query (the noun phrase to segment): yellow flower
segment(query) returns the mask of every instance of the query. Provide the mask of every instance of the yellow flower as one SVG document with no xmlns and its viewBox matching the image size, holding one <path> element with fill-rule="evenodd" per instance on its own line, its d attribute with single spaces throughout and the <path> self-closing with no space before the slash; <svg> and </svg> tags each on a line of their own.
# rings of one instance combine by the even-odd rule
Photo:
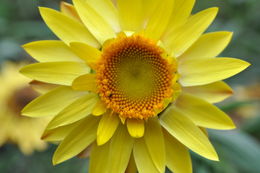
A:
<svg viewBox="0 0 260 173">
<path fill-rule="evenodd" d="M 4 63 L 2 66 L 0 76 L 0 84 L 1 82 L 0 91 L 0 146 L 4 145 L 7 142 L 13 143 L 17 144 L 22 152 L 27 155 L 32 153 L 35 149 L 38 150 L 44 150 L 47 146 L 45 142 L 40 139 L 42 133 L 44 129 L 47 124 L 46 118 L 38 119 L 29 118 L 21 116 L 20 112 L 24 106 L 38 96 L 38 93 L 32 90 L 28 85 L 29 80 L 17 72 L 21 68 L 21 64 L 17 65 L 12 63 Z"/>
<path fill-rule="evenodd" d="M 232 94 L 232 90 L 228 85 L 221 81 L 240 72 L 249 66 L 247 62 L 232 58 L 216 58 L 229 42 L 232 36 L 232 32 L 221 32 L 203 33 L 212 22 L 217 14 L 218 8 L 210 8 L 190 16 L 194 0 L 124 0 L 117 0 L 116 6 L 109 0 L 73 0 L 73 5 L 62 3 L 60 12 L 47 8 L 40 7 L 40 13 L 48 26 L 62 41 L 37 41 L 24 45 L 25 50 L 41 63 L 29 65 L 21 69 L 21 73 L 33 79 L 48 83 L 61 85 L 46 94 L 39 97 L 29 104 L 23 110 L 23 114 L 30 117 L 36 117 L 53 116 L 42 137 L 48 141 L 61 141 L 53 157 L 53 163 L 57 164 L 69 159 L 80 153 L 90 145 L 91 149 L 89 173 L 96 173 L 107 172 L 111 173 L 136 172 L 135 165 L 140 173 L 164 172 L 166 166 L 176 173 L 187 173 L 192 172 L 188 148 L 206 158 L 218 161 L 218 157 L 206 134 L 205 128 L 220 129 L 232 129 L 236 127 L 227 115 L 212 104 L 223 100 Z"/>
</svg>

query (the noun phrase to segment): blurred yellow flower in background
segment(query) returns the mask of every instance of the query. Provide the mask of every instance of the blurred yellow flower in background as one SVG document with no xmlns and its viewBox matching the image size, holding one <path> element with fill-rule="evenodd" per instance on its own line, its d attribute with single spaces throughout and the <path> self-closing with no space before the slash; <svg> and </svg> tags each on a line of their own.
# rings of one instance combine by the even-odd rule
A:
<svg viewBox="0 0 260 173">
<path fill-rule="evenodd" d="M 29 80 L 20 74 L 18 72 L 20 67 L 26 64 L 24 63 L 18 65 L 10 62 L 2 64 L 0 76 L 0 84 L 1 82 L 0 91 L 0 147 L 6 143 L 12 143 L 17 144 L 20 149 L 23 153 L 27 155 L 31 154 L 35 150 L 39 151 L 44 150 L 47 146 L 45 142 L 40 139 L 42 133 L 47 123 L 46 118 L 40 119 L 35 119 L 21 116 L 21 111 L 24 106 L 39 95 L 28 85 Z"/>
<path fill-rule="evenodd" d="M 210 160 L 218 160 L 218 156 L 208 138 L 205 128 L 220 129 L 232 129 L 236 127 L 230 118 L 222 111 L 212 104 L 223 100 L 232 94 L 232 89 L 225 83 L 221 81 L 242 71 L 248 67 L 250 63 L 234 58 L 216 58 L 225 48 L 231 40 L 232 33 L 224 31 L 203 34 L 218 13 L 218 8 L 210 8 L 192 15 L 190 14 L 194 4 L 194 0 L 179 1 L 173 0 L 117 0 L 116 6 L 109 0 L 73 0 L 73 5 L 66 3 L 61 3 L 61 12 L 48 8 L 40 7 L 40 12 L 46 24 L 61 40 L 37 41 L 24 45 L 25 50 L 41 63 L 32 64 L 22 68 L 21 73 L 33 79 L 59 86 L 34 100 L 23 109 L 22 114 L 31 117 L 38 117 L 53 116 L 44 133 L 42 138 L 48 141 L 62 141 L 53 156 L 53 163 L 58 164 L 79 154 L 91 145 L 89 173 L 109 172 L 114 173 L 132 172 L 149 173 L 156 172 L 163 173 L 166 166 L 174 172 L 192 173 L 190 156 L 187 148 Z"/>
</svg>

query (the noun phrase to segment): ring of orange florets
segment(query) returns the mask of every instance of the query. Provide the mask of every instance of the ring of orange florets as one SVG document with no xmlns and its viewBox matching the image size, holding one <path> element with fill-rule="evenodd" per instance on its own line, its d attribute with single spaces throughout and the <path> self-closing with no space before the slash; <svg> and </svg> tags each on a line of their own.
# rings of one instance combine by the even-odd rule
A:
<svg viewBox="0 0 260 173">
<path fill-rule="evenodd" d="M 150 40 L 145 38 L 141 36 L 136 35 L 129 37 L 120 37 L 110 42 L 103 50 L 102 56 L 100 61 L 97 65 L 97 78 L 98 92 L 101 98 L 108 108 L 112 109 L 112 111 L 119 114 L 123 118 L 131 118 L 146 119 L 153 116 L 157 115 L 168 104 L 172 98 L 173 94 L 173 80 L 176 70 L 176 65 L 168 62 L 163 56 L 163 50 L 158 46 Z M 119 72 L 117 70 L 118 65 L 125 56 L 130 56 L 129 55 L 135 55 L 140 58 L 144 61 L 151 64 L 154 70 L 155 75 L 156 85 L 154 91 L 150 96 L 138 100 L 130 98 L 118 89 L 118 82 L 117 78 Z"/>
</svg>

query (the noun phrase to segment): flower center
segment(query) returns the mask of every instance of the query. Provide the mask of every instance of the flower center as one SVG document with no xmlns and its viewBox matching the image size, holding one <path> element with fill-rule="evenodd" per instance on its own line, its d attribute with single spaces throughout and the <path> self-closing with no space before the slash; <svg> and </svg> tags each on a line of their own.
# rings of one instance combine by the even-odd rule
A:
<svg viewBox="0 0 260 173">
<path fill-rule="evenodd" d="M 173 94 L 173 79 L 176 69 L 175 65 L 168 62 L 167 57 L 164 56 L 164 51 L 152 41 L 139 35 L 129 36 L 131 37 L 121 36 L 110 42 L 104 47 L 101 59 L 97 66 L 97 77 L 98 91 L 101 98 L 104 101 L 108 108 L 117 113 L 123 118 L 132 118 L 145 119 L 157 115 L 169 102 Z"/>
</svg>

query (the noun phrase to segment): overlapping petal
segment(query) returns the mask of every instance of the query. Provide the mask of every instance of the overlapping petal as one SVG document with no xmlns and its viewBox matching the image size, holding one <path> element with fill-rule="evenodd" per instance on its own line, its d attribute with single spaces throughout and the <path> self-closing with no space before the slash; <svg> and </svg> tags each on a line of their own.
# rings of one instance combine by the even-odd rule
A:
<svg viewBox="0 0 260 173">
<path fill-rule="evenodd" d="M 67 44 L 71 42 L 81 42 L 85 43 L 94 47 L 100 47 L 99 43 L 97 41 L 87 29 L 83 24 L 71 18 L 66 16 L 66 15 L 52 9 L 47 8 L 43 7 L 40 7 L 39 9 L 42 17 L 45 22 L 52 31 L 62 40 Z"/>
<path fill-rule="evenodd" d="M 164 139 L 161 126 L 159 122 L 157 117 L 153 117 L 155 118 L 150 118 L 146 124 L 146 132 L 144 135 L 144 139 L 147 149 L 152 160 L 155 166 L 159 171 L 163 173 L 165 171 L 166 161 L 166 155 L 165 148 Z"/>
<path fill-rule="evenodd" d="M 229 43 L 232 37 L 233 33 L 231 32 L 227 32 L 221 31 L 223 32 L 216 32 L 208 33 L 203 35 L 186 51 L 179 57 L 179 62 L 187 60 L 195 60 L 199 58 L 212 58 L 218 56 L 226 47 Z"/>
<path fill-rule="evenodd" d="M 227 98 L 233 94 L 233 92 L 230 86 L 228 86 L 225 82 L 221 81 L 220 81 L 209 84 L 199 86 L 185 87 L 183 88 L 183 92 L 188 93 L 201 98 L 211 103 L 216 103 L 222 101 Z"/>
<path fill-rule="evenodd" d="M 107 112 L 107 113 L 103 115 L 99 123 L 97 131 L 97 143 L 98 145 L 102 145 L 108 141 L 114 134 L 119 124 L 119 120 L 118 116 L 110 112 Z"/>
<path fill-rule="evenodd" d="M 108 170 L 114 173 L 121 173 L 125 171 L 129 162 L 133 147 L 134 141 L 134 139 L 129 135 L 125 126 L 121 125 L 120 124 L 112 139 L 111 140 L 109 149 L 108 164 L 107 170 Z"/>
<path fill-rule="evenodd" d="M 76 100 L 68 106 L 65 108 L 52 119 L 49 123 L 47 127 L 47 129 L 53 129 L 62 126 L 68 125 L 80 120 L 91 114 L 92 110 L 96 103 L 98 98 L 97 97 L 95 94 L 85 94 Z"/>
<path fill-rule="evenodd" d="M 78 154 L 82 151 L 95 140 L 96 136 L 97 125 L 98 123 L 99 118 L 92 116 L 88 116 L 84 121 L 69 133 L 66 137 L 60 144 L 54 154 L 53 159 L 53 164 L 55 165 L 60 163 L 73 157 Z"/>
<path fill-rule="evenodd" d="M 239 59 L 231 58 L 214 58 L 209 59 L 197 59 L 196 61 L 192 60 L 187 60 L 180 64 L 179 64 L 180 82 L 183 86 L 195 86 L 208 84 L 222 80 L 223 80 L 236 74 L 242 71 L 247 68 L 250 64 L 247 62 Z"/>
<path fill-rule="evenodd" d="M 82 0 L 73 0 L 73 3 L 81 19 L 85 25 L 89 30 L 102 45 L 107 39 L 110 39 L 115 37 L 115 32 L 113 29 L 102 16 L 95 11 L 86 1 Z"/>
<path fill-rule="evenodd" d="M 179 111 L 175 109 L 171 108 L 169 108 L 161 115 L 160 120 L 161 124 L 169 133 L 186 146 L 195 152 L 206 158 L 210 159 L 211 160 L 218 160 L 218 156 L 209 140 L 205 134 L 188 118 L 182 113 Z"/>
<path fill-rule="evenodd" d="M 46 62 L 42 63 L 37 63 L 28 65 L 22 68 L 20 71 L 22 74 L 32 79 L 48 83 L 64 85 L 71 85 L 74 79 L 84 74 L 86 74 L 90 72 L 90 68 L 86 65 L 84 63 L 74 62 Z"/>
<path fill-rule="evenodd" d="M 22 114 L 31 117 L 35 117 L 50 116 L 55 115 L 61 111 L 75 100 L 81 96 L 85 92 L 73 91 L 70 87 L 62 86 L 57 88 L 56 88 L 45 94 L 35 99 L 27 105 L 26 105 L 22 111 Z"/>
<path fill-rule="evenodd" d="M 172 172 L 177 173 L 192 173 L 192 165 L 190 155 L 188 149 L 173 137 L 165 130 L 164 131 L 164 135 L 166 151 L 166 162 L 167 166 Z"/>
<path fill-rule="evenodd" d="M 231 129 L 235 128 L 235 126 L 231 119 L 225 113 L 215 106 L 201 99 L 191 95 L 187 94 L 181 94 L 177 100 L 175 104 L 177 108 L 196 124 L 196 125 L 208 128 L 219 129 Z"/>
<path fill-rule="evenodd" d="M 162 40 L 166 46 L 167 49 L 169 53 L 175 57 L 179 56 L 187 50 L 201 35 L 208 27 L 212 22 L 216 16 L 217 12 L 218 12 L 218 8 L 210 8 L 205 10 L 204 10 L 192 16 L 188 19 L 186 23 L 174 30 L 169 34 L 169 36 L 163 38 Z"/>
<path fill-rule="evenodd" d="M 71 51 L 71 50 L 64 42 L 56 40 L 45 40 L 41 41 L 37 41 L 33 42 L 23 45 L 23 48 L 35 59 L 40 62 L 51 62 L 66 61 L 79 62 L 83 62 L 78 56 Z"/>
<path fill-rule="evenodd" d="M 142 1 L 138 0 L 118 0 L 117 3 L 119 15 L 119 19 L 122 31 L 139 31 L 143 26 L 143 6 Z"/>
</svg>

